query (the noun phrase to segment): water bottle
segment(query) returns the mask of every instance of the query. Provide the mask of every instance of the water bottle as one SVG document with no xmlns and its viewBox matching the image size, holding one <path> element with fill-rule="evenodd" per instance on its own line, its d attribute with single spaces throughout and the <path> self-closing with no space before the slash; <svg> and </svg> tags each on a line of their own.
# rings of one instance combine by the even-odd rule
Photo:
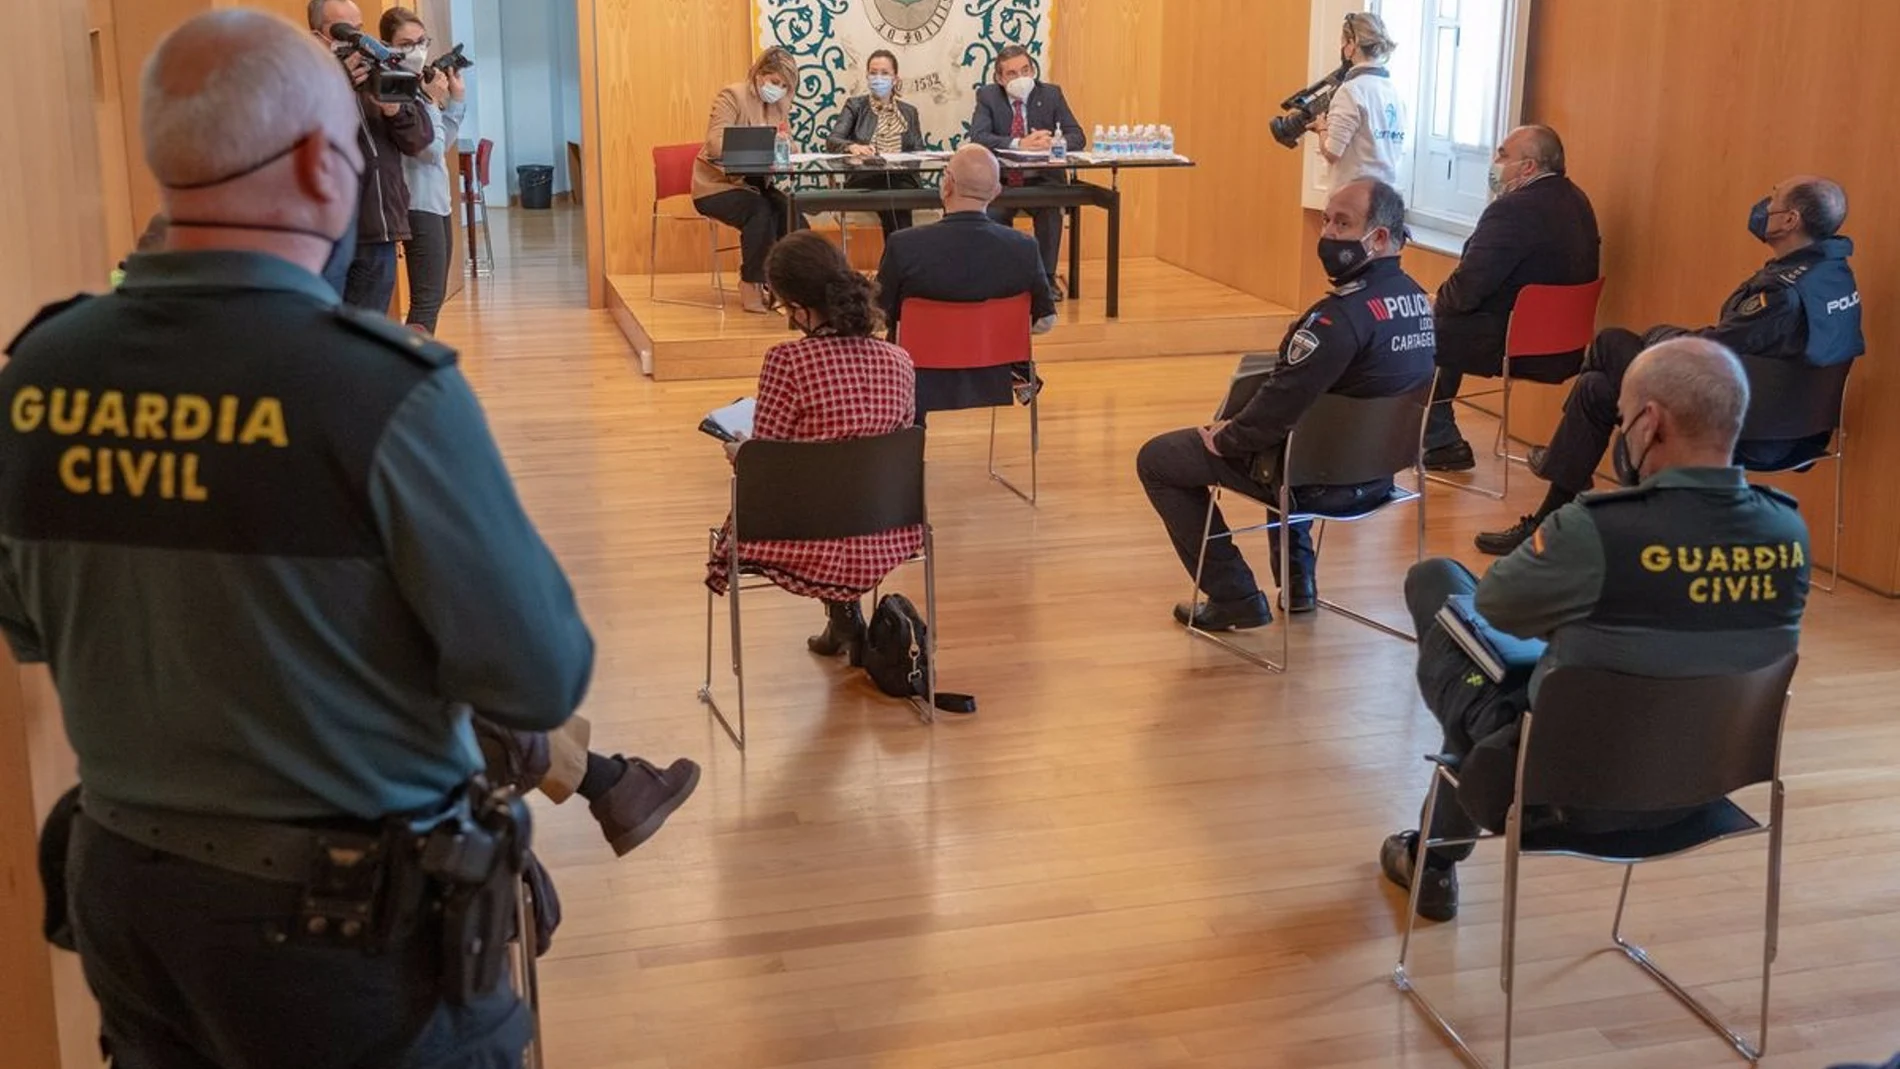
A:
<svg viewBox="0 0 1900 1069">
<path fill-rule="evenodd" d="M 1118 127 L 1117 134 L 1117 155 L 1124 157 L 1132 156 L 1135 150 L 1134 135 L 1131 131 L 1129 126 L 1124 124 Z"/>
<path fill-rule="evenodd" d="M 1066 142 L 1066 135 L 1058 122 L 1054 130 L 1050 151 L 1050 160 L 1058 162 L 1066 160 L 1068 149 Z"/>
<path fill-rule="evenodd" d="M 791 141 L 789 129 L 786 124 L 782 123 L 778 126 L 774 146 L 774 161 L 776 166 L 789 166 L 791 162 Z"/>
<path fill-rule="evenodd" d="M 1102 124 L 1097 124 L 1094 129 L 1091 141 L 1091 154 L 1098 157 L 1106 156 L 1107 152 L 1106 136 Z"/>
<path fill-rule="evenodd" d="M 1151 158 L 1161 154 L 1161 140 L 1159 127 L 1154 124 L 1150 124 L 1145 127 L 1144 134 L 1144 153 Z"/>
<path fill-rule="evenodd" d="M 1164 155 L 1170 158 L 1174 157 L 1176 152 L 1175 143 L 1175 133 L 1170 125 L 1163 125 L 1160 132 L 1161 136 L 1161 150 Z"/>
</svg>

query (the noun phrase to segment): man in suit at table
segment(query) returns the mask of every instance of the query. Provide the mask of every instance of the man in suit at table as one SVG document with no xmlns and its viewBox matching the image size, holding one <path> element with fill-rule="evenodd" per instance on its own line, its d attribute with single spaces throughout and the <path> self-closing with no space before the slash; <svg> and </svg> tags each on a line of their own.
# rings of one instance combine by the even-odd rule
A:
<svg viewBox="0 0 1900 1069">
<path fill-rule="evenodd" d="M 1023 45 L 1009 45 L 1000 51 L 993 67 L 994 83 L 979 88 L 969 139 L 993 151 L 1010 150 L 1028 153 L 1045 153 L 1051 148 L 1059 132 L 1070 151 L 1084 150 L 1088 140 L 1081 123 L 1071 111 L 1060 87 L 1040 81 L 1038 64 Z M 1008 226 L 1019 212 L 1027 212 L 1033 219 L 1043 269 L 1056 301 L 1064 297 L 1055 281 L 1061 254 L 1063 210 L 1058 208 L 1017 209 L 992 206 L 990 216 Z M 1003 177 L 1006 186 L 1065 183 L 1067 177 L 1059 170 L 1027 172 L 1012 170 Z"/>
<path fill-rule="evenodd" d="M 1051 285 L 1044 273 L 1036 241 L 986 214 L 1002 186 L 999 163 L 990 150 L 968 143 L 949 160 L 940 189 L 944 215 L 939 223 L 892 233 L 878 270 L 879 295 L 892 341 L 896 341 L 904 301 L 911 298 L 948 302 L 978 302 L 1029 294 L 1032 333 L 1045 333 L 1055 325 L 1056 311 Z M 1009 403 L 1012 385 L 1031 389 L 1027 364 L 1009 368 L 950 371 L 924 369 L 917 371 L 918 417 L 928 412 Z"/>
</svg>

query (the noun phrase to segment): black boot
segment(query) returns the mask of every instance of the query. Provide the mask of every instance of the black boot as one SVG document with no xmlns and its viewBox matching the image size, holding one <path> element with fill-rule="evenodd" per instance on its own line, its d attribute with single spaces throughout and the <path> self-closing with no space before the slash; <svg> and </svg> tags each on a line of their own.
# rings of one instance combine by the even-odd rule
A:
<svg viewBox="0 0 1900 1069">
<path fill-rule="evenodd" d="M 808 649 L 815 654 L 830 657 L 850 652 L 856 662 L 856 654 L 865 639 L 866 625 L 859 601 L 853 600 L 844 602 L 825 601 L 828 623 L 825 632 L 808 638 Z"/>
</svg>

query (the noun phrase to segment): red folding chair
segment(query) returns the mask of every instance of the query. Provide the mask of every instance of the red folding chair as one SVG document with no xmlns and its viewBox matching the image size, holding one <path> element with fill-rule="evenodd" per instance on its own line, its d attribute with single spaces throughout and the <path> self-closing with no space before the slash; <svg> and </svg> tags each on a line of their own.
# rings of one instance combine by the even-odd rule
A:
<svg viewBox="0 0 1900 1069">
<path fill-rule="evenodd" d="M 1522 358 L 1559 355 L 1588 349 L 1594 339 L 1599 301 L 1605 280 L 1600 278 L 1590 283 L 1577 285 L 1527 285 L 1521 290 L 1508 323 L 1501 388 L 1461 396 L 1438 403 L 1469 402 L 1472 398 L 1502 395 L 1499 427 L 1494 445 L 1494 456 L 1505 461 L 1501 489 L 1493 490 L 1437 475 L 1429 476 L 1431 481 L 1501 501 L 1508 495 L 1510 470 L 1513 463 L 1528 463 L 1528 457 L 1510 453 L 1510 426 L 1513 361 Z"/>
<path fill-rule="evenodd" d="M 991 422 L 988 469 L 990 477 L 1033 506 L 1037 501 L 1039 437 L 1039 396 L 1033 354 L 1030 294 L 979 302 L 942 302 L 910 297 L 903 302 L 899 321 L 898 344 L 908 352 L 916 369 L 960 372 L 1028 363 L 1031 394 L 1028 406 L 1030 421 L 1030 490 L 1025 493 L 996 470 L 997 409 L 1008 405 L 991 405 Z"/>
<path fill-rule="evenodd" d="M 655 193 L 652 211 L 649 251 L 649 296 L 654 302 L 702 307 L 716 307 L 723 312 L 726 304 L 720 257 L 721 253 L 737 250 L 739 245 L 718 246 L 716 222 L 695 211 L 691 214 L 666 214 L 661 212 L 661 202 L 675 197 L 691 195 L 695 162 L 703 147 L 700 142 L 653 147 Z M 658 231 L 661 219 L 676 221 L 701 222 L 706 226 L 711 260 L 711 276 L 718 303 L 657 298 Z"/>
</svg>

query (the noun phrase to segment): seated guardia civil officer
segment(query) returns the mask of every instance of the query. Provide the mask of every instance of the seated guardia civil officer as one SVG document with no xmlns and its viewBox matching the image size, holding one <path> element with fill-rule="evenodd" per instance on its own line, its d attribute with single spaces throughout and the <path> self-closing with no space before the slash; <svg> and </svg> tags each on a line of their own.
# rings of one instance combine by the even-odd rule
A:
<svg viewBox="0 0 1900 1069">
<path fill-rule="evenodd" d="M 443 851 L 417 852 L 413 821 L 467 819 L 469 779 L 481 765 L 468 707 L 512 729 L 551 730 L 570 718 L 589 681 L 594 649 L 566 578 L 523 510 L 453 351 L 375 313 L 344 307 L 318 273 L 356 227 L 362 168 L 357 102 L 341 66 L 307 34 L 272 16 L 241 8 L 199 14 L 158 43 L 140 89 L 142 145 L 170 224 L 166 251 L 131 256 L 120 290 L 46 308 L 13 343 L 0 377 L 0 627 L 19 659 L 49 664 L 85 791 L 66 854 L 70 919 L 115 1065 L 249 1069 L 519 1065 L 533 1021 L 506 981 L 471 992 L 454 968 L 503 949 L 505 937 L 459 942 L 466 951 L 445 962 Z M 461 878 L 484 887 L 472 906 L 514 898 L 511 866 L 468 853 Z"/>
<path fill-rule="evenodd" d="M 986 210 L 1002 188 L 997 157 L 980 145 L 966 144 L 953 156 L 943 176 L 940 192 L 945 214 L 939 223 L 891 234 L 878 270 L 878 289 L 891 340 L 895 342 L 904 300 L 915 298 L 945 302 L 978 302 L 1030 294 L 1031 331 L 1039 334 L 1054 328 L 1057 309 L 1034 237 L 991 219 Z M 1011 368 L 962 371 L 922 370 L 918 372 L 918 413 L 1010 402 Z M 1026 364 L 1015 369 L 1016 378 L 1025 383 L 1030 371 Z"/>
<path fill-rule="evenodd" d="M 1618 391 L 1626 368 L 1645 347 L 1676 337 L 1691 336 L 1715 341 L 1744 356 L 1801 362 L 1818 368 L 1849 362 L 1865 352 L 1858 285 L 1848 261 L 1854 242 L 1838 233 L 1847 216 L 1847 197 L 1839 185 L 1822 177 L 1798 176 L 1783 181 L 1753 207 L 1747 226 L 1753 236 L 1771 249 L 1773 257 L 1728 297 L 1714 326 L 1693 330 L 1676 326 L 1658 326 L 1641 335 L 1616 327 L 1598 334 L 1565 404 L 1563 417 L 1548 447 L 1531 450 L 1531 469 L 1551 484 L 1546 499 L 1537 511 L 1509 529 L 1479 534 L 1475 542 L 1482 553 L 1507 554 L 1530 536 L 1544 518 L 1589 488 L 1616 424 Z M 1829 435 L 1795 441 L 1749 441 L 1738 443 L 1737 460 L 1753 469 L 1793 466 L 1824 453 Z"/>
<path fill-rule="evenodd" d="M 1276 471 L 1282 446 L 1301 416 L 1325 393 L 1370 399 L 1405 394 L 1433 376 L 1431 301 L 1398 263 L 1405 238 L 1403 198 L 1385 182 L 1366 178 L 1335 190 L 1326 205 L 1318 254 L 1334 288 L 1292 325 L 1279 350 L 1279 360 L 1246 408 L 1231 421 L 1165 433 L 1147 442 L 1137 457 L 1137 473 L 1184 567 L 1192 576 L 1199 556 L 1212 486 L 1226 487 L 1267 501 L 1277 500 Z M 1231 537 L 1208 541 L 1201 585 L 1208 600 L 1196 611 L 1190 602 L 1175 606 L 1176 621 L 1210 631 L 1262 627 L 1272 619 L 1267 601 Z M 1390 494 L 1390 478 L 1353 486 L 1293 486 L 1294 507 L 1344 515 L 1371 508 Z M 1308 524 L 1291 530 L 1284 608 L 1292 614 L 1316 608 L 1315 557 Z M 1217 509 L 1208 532 L 1218 536 L 1230 530 Z M 1279 575 L 1278 538 L 1272 538 L 1274 572 Z"/>
<path fill-rule="evenodd" d="M 1453 403 L 1467 374 L 1493 378 L 1501 374 L 1510 319 L 1521 291 L 1527 285 L 1582 285 L 1599 278 L 1600 233 L 1589 197 L 1567 177 L 1564 147 L 1557 134 L 1545 126 L 1525 126 L 1513 131 L 1499 146 L 1489 174 L 1494 200 L 1486 207 L 1464 249 L 1458 266 L 1436 292 L 1435 309 L 1438 374 L 1425 440 L 1425 467 L 1438 471 L 1464 471 L 1474 467 L 1473 451 L 1458 429 Z M 1513 363 L 1512 377 L 1561 383 L 1575 373 L 1584 354 L 1579 352 L 1521 358 Z"/>
<path fill-rule="evenodd" d="M 1713 341 L 1685 338 L 1659 343 L 1630 364 L 1618 403 L 1624 430 L 1613 451 L 1621 489 L 1584 495 L 1547 516 L 1532 537 L 1479 580 L 1454 560 L 1435 559 L 1416 564 L 1406 579 L 1406 597 L 1420 637 L 1418 677 L 1424 702 L 1444 728 L 1444 752 L 1461 760 L 1461 786 L 1455 797 L 1441 792 L 1432 837 L 1461 838 L 1503 826 L 1515 785 L 1518 714 L 1533 706 L 1541 679 L 1555 666 L 1582 666 L 1666 679 L 1750 672 L 1794 652 L 1809 588 L 1808 535 L 1793 499 L 1773 489 L 1750 486 L 1731 460 L 1750 394 L 1742 367 L 1731 351 Z M 1495 628 L 1518 637 L 1548 639 L 1546 651 L 1527 677 L 1493 685 L 1434 619 L 1450 595 L 1475 593 L 1476 610 Z M 1458 911 L 1454 863 L 1471 853 L 1465 846 L 1429 853 L 1418 905 L 1420 917 L 1449 921 Z M 1584 832 L 1610 832 L 1671 823 L 1685 815 L 1570 811 L 1526 814 L 1525 819 Z M 1379 856 L 1386 879 L 1408 889 L 1414 876 L 1418 832 L 1406 831 L 1387 838 Z"/>
</svg>

